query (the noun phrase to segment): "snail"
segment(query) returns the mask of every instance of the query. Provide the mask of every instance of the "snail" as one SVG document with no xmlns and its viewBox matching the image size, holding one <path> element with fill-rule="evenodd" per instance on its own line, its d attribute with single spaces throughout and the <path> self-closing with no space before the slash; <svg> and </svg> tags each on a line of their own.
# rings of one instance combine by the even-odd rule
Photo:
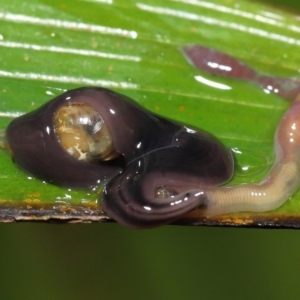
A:
<svg viewBox="0 0 300 300">
<path fill-rule="evenodd" d="M 149 228 L 169 223 L 179 218 L 187 212 L 205 203 L 195 192 L 205 187 L 216 187 L 228 181 L 232 177 L 234 166 L 232 152 L 228 149 L 215 137 L 201 130 L 196 130 L 175 122 L 167 120 L 145 110 L 128 97 L 104 88 L 94 87 L 83 87 L 68 91 L 50 101 L 36 110 L 15 119 L 10 123 L 6 131 L 6 138 L 15 163 L 22 169 L 40 179 L 68 188 L 93 188 L 99 185 L 104 185 L 102 207 L 107 215 L 122 224 L 136 228 Z"/>
</svg>

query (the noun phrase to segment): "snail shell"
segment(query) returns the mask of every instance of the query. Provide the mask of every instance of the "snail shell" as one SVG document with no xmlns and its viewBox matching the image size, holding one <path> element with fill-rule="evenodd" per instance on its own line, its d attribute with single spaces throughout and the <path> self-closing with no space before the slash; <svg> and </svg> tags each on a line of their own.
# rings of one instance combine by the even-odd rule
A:
<svg viewBox="0 0 300 300">
<path fill-rule="evenodd" d="M 54 116 L 54 130 L 58 140 L 61 145 L 66 151 L 79 160 L 89 161 L 102 160 L 106 161 L 111 160 L 121 155 L 115 151 L 111 135 L 108 128 L 103 119 L 91 106 L 83 103 L 73 103 L 69 105 L 60 107 Z"/>
</svg>

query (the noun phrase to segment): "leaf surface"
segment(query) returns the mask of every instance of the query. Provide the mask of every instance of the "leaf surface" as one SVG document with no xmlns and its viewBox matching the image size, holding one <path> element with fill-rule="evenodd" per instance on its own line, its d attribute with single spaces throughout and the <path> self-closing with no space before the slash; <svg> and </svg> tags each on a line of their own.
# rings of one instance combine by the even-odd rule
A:
<svg viewBox="0 0 300 300">
<path fill-rule="evenodd" d="M 210 132 L 222 140 L 226 146 L 234 150 L 237 163 L 234 177 L 230 184 L 258 182 L 266 175 L 274 160 L 273 137 L 277 124 L 289 105 L 287 101 L 273 94 L 267 94 L 256 86 L 240 81 L 213 76 L 195 69 L 186 62 L 179 49 L 184 45 L 196 43 L 228 53 L 260 71 L 282 77 L 299 77 L 300 22 L 293 14 L 257 2 L 242 0 L 237 2 L 222 0 L 209 1 L 187 0 L 170 1 L 154 0 L 94 0 L 80 1 L 34 0 L 26 3 L 20 0 L 13 0 L 0 5 L 0 128 L 4 130 L 8 124 L 15 116 L 31 111 L 65 90 L 85 85 L 96 85 L 110 88 L 130 96 L 146 108 L 156 113 Z M 2 220 L 60 218 L 86 220 L 98 220 L 102 218 L 99 202 L 101 191 L 83 191 L 63 189 L 31 177 L 21 171 L 12 162 L 6 149 L 0 149 L 0 190 L 1 216 Z M 267 225 L 298 226 L 300 213 L 300 191 L 274 212 L 255 214 L 243 213 L 208 219 L 199 218 L 198 211 L 190 213 L 183 221 L 194 224 Z M 199 82 L 197 75 L 228 87 L 224 90 Z"/>
</svg>

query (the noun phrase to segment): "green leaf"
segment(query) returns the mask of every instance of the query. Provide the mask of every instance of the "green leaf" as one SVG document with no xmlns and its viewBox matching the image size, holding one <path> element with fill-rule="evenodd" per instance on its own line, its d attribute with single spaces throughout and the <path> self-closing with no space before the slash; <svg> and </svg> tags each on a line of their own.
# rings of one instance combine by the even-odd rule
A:
<svg viewBox="0 0 300 300">
<path fill-rule="evenodd" d="M 98 85 L 114 89 L 131 97 L 153 112 L 209 131 L 222 140 L 226 146 L 235 149 L 237 164 L 235 174 L 231 184 L 258 182 L 266 175 L 274 160 L 273 137 L 277 124 L 289 105 L 287 101 L 275 95 L 265 93 L 257 87 L 241 81 L 215 77 L 195 69 L 186 62 L 179 49 L 182 45 L 196 43 L 217 49 L 238 58 L 260 71 L 278 76 L 295 77 L 299 75 L 299 35 L 300 27 L 299 22 L 293 14 L 251 1 L 241 1 L 237 4 L 224 0 L 206 1 L 190 0 L 167 1 L 157 0 L 91 0 L 81 1 L 35 0 L 28 2 L 13 0 L 2 4 L 0 10 L 0 128 L 4 130 L 13 117 L 33 110 L 64 90 L 86 85 Z M 0 151 L 0 202 L 3 208 L 0 217 L 4 219 L 25 219 L 72 218 L 84 220 L 98 220 L 103 217 L 98 207 L 101 191 L 83 191 L 63 189 L 33 178 L 19 170 L 12 162 L 6 148 Z M 300 191 L 275 212 L 259 214 L 240 213 L 207 220 L 199 217 L 198 212 L 190 213 L 184 221 L 197 224 L 264 224 L 290 226 L 300 215 Z M 194 78 L 199 75 L 231 88 L 225 91 L 201 83 Z"/>
</svg>

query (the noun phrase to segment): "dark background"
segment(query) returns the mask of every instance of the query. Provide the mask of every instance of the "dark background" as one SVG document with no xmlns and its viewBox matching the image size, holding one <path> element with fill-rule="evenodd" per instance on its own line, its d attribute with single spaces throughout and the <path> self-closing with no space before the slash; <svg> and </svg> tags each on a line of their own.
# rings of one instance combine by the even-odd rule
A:
<svg viewBox="0 0 300 300">
<path fill-rule="evenodd" d="M 115 224 L 70 224 L 62 225 L 18 223 L 0 225 L 1 245 L 0 265 L 1 269 L 1 299 L 125 299 L 274 299 L 298 299 L 300 292 L 299 275 L 300 232 L 295 230 L 274 230 L 167 226 L 152 230 L 140 231 L 130 230 Z"/>
<path fill-rule="evenodd" d="M 139 231 L 130 230 L 115 224 L 96 224 L 60 225 L 36 223 L 19 223 L 17 224 L 0 224 L 1 247 L 0 258 L 0 299 L 25 299 L 38 300 L 66 299 L 213 299 L 298 299 L 300 294 L 300 230 L 277 230 L 220 228 L 167 226 L 153 230 Z M 274 0 L 270 2 L 293 9 L 299 8 L 300 4 L 298 0 Z"/>
</svg>

